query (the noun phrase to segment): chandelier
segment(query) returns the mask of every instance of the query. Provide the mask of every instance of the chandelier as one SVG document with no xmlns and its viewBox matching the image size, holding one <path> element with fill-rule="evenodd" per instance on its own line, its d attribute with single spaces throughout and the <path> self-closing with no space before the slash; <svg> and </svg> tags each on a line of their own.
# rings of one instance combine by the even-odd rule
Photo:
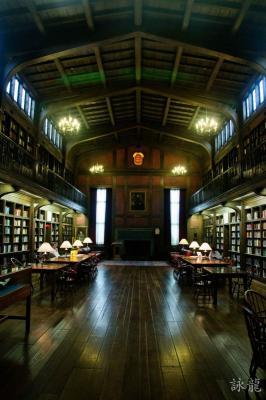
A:
<svg viewBox="0 0 266 400">
<path fill-rule="evenodd" d="M 80 123 L 77 119 L 70 116 L 66 117 L 64 117 L 59 121 L 58 126 L 60 131 L 63 135 L 72 134 L 77 134 L 80 128 Z"/>
<path fill-rule="evenodd" d="M 195 127 L 198 135 L 207 136 L 215 135 L 217 131 L 218 127 L 218 123 L 215 118 L 207 116 L 207 109 L 205 117 L 201 118 L 196 122 Z"/>
<path fill-rule="evenodd" d="M 93 174 L 103 173 L 104 172 L 104 168 L 103 165 L 99 165 L 98 163 L 94 165 L 88 170 Z"/>
<path fill-rule="evenodd" d="M 172 170 L 172 173 L 175 175 L 183 175 L 187 173 L 187 171 L 186 167 L 185 167 L 181 165 L 179 165 L 175 166 Z"/>
</svg>

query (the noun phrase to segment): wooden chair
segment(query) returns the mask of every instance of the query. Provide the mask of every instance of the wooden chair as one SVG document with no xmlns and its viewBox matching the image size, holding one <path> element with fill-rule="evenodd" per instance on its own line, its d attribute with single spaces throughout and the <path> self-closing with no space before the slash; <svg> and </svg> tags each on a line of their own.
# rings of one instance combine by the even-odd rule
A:
<svg viewBox="0 0 266 400">
<path fill-rule="evenodd" d="M 241 294 L 243 296 L 245 292 L 246 289 L 244 283 L 243 278 L 237 278 L 232 280 L 232 294 L 233 296 L 236 292 L 237 298 L 239 298 Z M 254 271 L 253 269 L 249 269 L 248 271 L 247 284 L 247 288 L 249 289 L 251 285 L 254 273 Z"/>
<path fill-rule="evenodd" d="M 205 274 L 200 272 L 194 275 L 194 280 L 193 284 L 194 288 L 194 298 L 198 300 L 199 297 L 202 297 L 204 301 L 208 296 L 208 300 L 210 300 L 213 293 L 213 282 L 209 274 Z"/>
<path fill-rule="evenodd" d="M 243 307 L 243 310 L 247 329 L 251 347 L 253 352 L 249 370 L 250 378 L 254 381 L 256 378 L 256 372 L 258 368 L 266 370 L 266 321 L 265 317 L 258 317 L 254 311 L 247 307 Z"/>
<path fill-rule="evenodd" d="M 261 294 L 255 291 L 250 289 L 245 292 L 245 302 L 248 308 L 252 310 L 258 318 L 259 317 L 264 317 L 266 320 L 266 297 L 265 297 Z"/>
</svg>

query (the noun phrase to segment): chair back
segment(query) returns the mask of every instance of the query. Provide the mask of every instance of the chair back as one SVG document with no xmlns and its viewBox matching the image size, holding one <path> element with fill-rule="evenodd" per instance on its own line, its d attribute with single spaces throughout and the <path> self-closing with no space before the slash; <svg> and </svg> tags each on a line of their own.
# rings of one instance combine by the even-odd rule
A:
<svg viewBox="0 0 266 400">
<path fill-rule="evenodd" d="M 245 292 L 245 302 L 248 306 L 254 313 L 257 317 L 262 317 L 266 318 L 266 297 L 265 297 L 261 294 L 255 291 L 250 289 Z"/>
<path fill-rule="evenodd" d="M 266 319 L 259 317 L 250 309 L 246 307 L 243 307 L 243 310 L 247 329 L 249 338 L 253 353 L 254 365 L 257 367 L 264 369 L 266 368 Z"/>
</svg>

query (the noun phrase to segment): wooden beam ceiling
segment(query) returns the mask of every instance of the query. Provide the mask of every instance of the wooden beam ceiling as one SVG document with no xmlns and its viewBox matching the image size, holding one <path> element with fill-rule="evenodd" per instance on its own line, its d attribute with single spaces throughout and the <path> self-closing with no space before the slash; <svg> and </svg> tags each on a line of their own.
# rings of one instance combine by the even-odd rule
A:
<svg viewBox="0 0 266 400">
<path fill-rule="evenodd" d="M 138 32 L 135 36 L 135 74 L 136 82 L 138 85 L 141 81 L 142 72 L 141 67 L 142 69 L 142 63 L 141 59 L 142 53 L 141 46 L 142 48 L 141 41 L 141 34 L 139 33 Z"/>
<path fill-rule="evenodd" d="M 106 100 L 108 111 L 110 118 L 110 119 L 112 126 L 115 126 L 115 121 L 113 112 L 112 107 L 111 101 L 109 97 L 106 97 Z"/>
<path fill-rule="evenodd" d="M 252 2 L 252 0 L 244 0 L 243 2 L 242 0 L 240 11 L 236 19 L 232 28 L 232 33 L 236 33 L 239 29 L 245 17 L 250 6 Z"/>
<path fill-rule="evenodd" d="M 141 91 L 142 90 L 138 89 L 136 91 L 136 117 L 137 123 L 140 123 L 141 121 Z"/>
<path fill-rule="evenodd" d="M 106 78 L 103 66 L 100 50 L 98 46 L 97 45 L 94 49 L 96 60 L 98 68 L 100 74 L 101 80 L 104 86 L 106 86 Z"/>
<path fill-rule="evenodd" d="M 207 93 L 211 88 L 219 72 L 224 60 L 222 59 L 224 58 L 219 58 L 217 61 L 215 66 L 208 81 L 206 88 Z"/>
<path fill-rule="evenodd" d="M 186 4 L 185 11 L 182 23 L 182 31 L 186 31 L 188 29 L 190 21 L 190 19 L 192 11 L 194 0 L 187 0 Z"/>
<path fill-rule="evenodd" d="M 164 112 L 162 124 L 162 126 L 165 126 L 167 122 L 167 119 L 168 115 L 171 102 L 171 98 L 168 97 L 166 101 Z"/>
<path fill-rule="evenodd" d="M 43 23 L 37 11 L 36 6 L 36 5 L 33 0 L 26 0 L 26 5 L 29 11 L 36 26 L 42 36 L 44 36 L 46 35 L 46 31 Z"/>
<path fill-rule="evenodd" d="M 179 46 L 176 51 L 175 59 L 173 68 L 171 76 L 171 86 L 173 86 L 176 80 L 176 78 L 178 71 L 182 55 L 183 49 L 183 47 L 181 46 Z"/>
<path fill-rule="evenodd" d="M 90 1 L 91 0 L 82 0 L 82 3 L 84 11 L 86 22 L 90 31 L 94 31 L 95 28 L 94 23 L 93 15 L 91 6 Z"/>
<path fill-rule="evenodd" d="M 142 14 L 143 0 L 134 0 L 134 22 L 135 26 L 139 26 L 138 27 L 142 25 Z"/>
</svg>

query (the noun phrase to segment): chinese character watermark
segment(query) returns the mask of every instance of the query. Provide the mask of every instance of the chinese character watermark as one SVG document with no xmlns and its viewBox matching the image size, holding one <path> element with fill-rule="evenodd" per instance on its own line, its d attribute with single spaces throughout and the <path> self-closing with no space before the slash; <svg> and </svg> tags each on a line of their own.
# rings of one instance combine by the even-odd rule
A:
<svg viewBox="0 0 266 400">
<path fill-rule="evenodd" d="M 238 379 L 232 378 L 234 379 L 230 382 L 229 382 L 231 386 L 231 391 L 235 391 L 239 392 L 242 390 L 247 390 L 250 392 L 261 392 L 260 381 L 260 379 L 255 378 L 254 380 L 251 378 L 249 379 L 247 384 L 245 386 L 245 383 L 239 377 Z"/>
</svg>

